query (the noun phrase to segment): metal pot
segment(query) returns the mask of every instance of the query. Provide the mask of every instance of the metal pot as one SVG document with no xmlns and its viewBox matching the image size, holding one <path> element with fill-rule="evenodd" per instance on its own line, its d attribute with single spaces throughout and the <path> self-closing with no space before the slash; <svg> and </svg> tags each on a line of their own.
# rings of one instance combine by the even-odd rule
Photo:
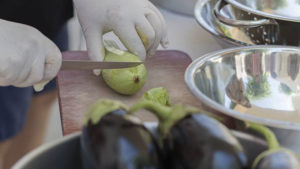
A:
<svg viewBox="0 0 300 169">
<path fill-rule="evenodd" d="M 80 154 L 80 133 L 76 133 L 78 134 L 73 134 L 65 137 L 59 140 L 42 146 L 36 149 L 24 157 L 11 168 L 14 169 L 82 169 L 81 159 Z M 245 149 L 247 155 L 250 162 L 253 162 L 254 158 L 263 151 L 267 149 L 265 141 L 251 135 L 235 131 L 232 132 L 238 139 Z"/>
<path fill-rule="evenodd" d="M 300 17 L 298 18 L 290 16 L 279 15 L 278 13 L 275 15 L 270 8 L 260 7 L 261 4 L 270 4 L 274 6 L 275 2 L 273 3 L 264 3 L 259 0 L 254 0 L 250 2 L 245 0 L 226 0 L 230 2 L 229 4 L 223 0 L 219 0 L 216 4 L 214 8 L 214 14 L 216 17 L 222 24 L 239 28 L 240 31 L 243 31 L 253 44 L 274 44 L 281 45 L 300 46 Z M 251 7 L 244 5 L 240 5 L 244 3 L 236 3 L 238 2 L 251 3 Z M 272 14 L 265 12 L 264 11 L 272 12 Z M 226 10 L 222 14 L 222 9 Z M 236 36 L 232 39 L 237 39 L 238 37 Z M 263 8 L 262 11 L 257 9 Z M 299 9 L 300 11 L 300 5 L 298 5 Z M 280 11 L 281 7 L 277 10 Z M 295 11 L 290 11 L 291 13 Z"/>
</svg>

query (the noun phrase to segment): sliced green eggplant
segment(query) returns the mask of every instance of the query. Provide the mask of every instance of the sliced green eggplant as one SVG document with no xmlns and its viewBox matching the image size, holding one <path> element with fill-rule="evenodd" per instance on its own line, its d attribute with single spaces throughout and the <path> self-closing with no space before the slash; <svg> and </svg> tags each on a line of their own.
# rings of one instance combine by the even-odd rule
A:
<svg viewBox="0 0 300 169">
<path fill-rule="evenodd" d="M 84 169 L 163 169 L 162 153 L 156 141 L 150 132 L 142 125 L 127 114 L 127 107 L 120 102 L 108 100 L 100 100 L 94 105 L 86 116 L 85 124 L 82 131 L 81 144 L 82 156 Z"/>
<path fill-rule="evenodd" d="M 147 100 L 151 101 L 156 102 L 163 105 L 170 106 L 170 101 L 171 103 L 169 95 L 167 91 L 164 87 L 156 87 L 158 88 L 153 88 L 144 93 L 143 98 L 142 96 L 142 100 Z"/>
<path fill-rule="evenodd" d="M 103 79 L 108 86 L 116 92 L 120 94 L 127 95 L 132 95 L 136 93 L 142 89 L 146 81 L 147 73 L 145 66 L 142 64 L 135 67 L 126 68 L 120 69 L 105 69 L 101 72 Z M 138 62 L 140 61 L 139 57 L 128 52 L 124 51 L 121 50 L 117 48 L 117 45 L 110 44 L 115 42 L 109 41 L 110 43 L 106 42 L 106 54 L 104 60 L 104 61 L 111 62 Z"/>
</svg>

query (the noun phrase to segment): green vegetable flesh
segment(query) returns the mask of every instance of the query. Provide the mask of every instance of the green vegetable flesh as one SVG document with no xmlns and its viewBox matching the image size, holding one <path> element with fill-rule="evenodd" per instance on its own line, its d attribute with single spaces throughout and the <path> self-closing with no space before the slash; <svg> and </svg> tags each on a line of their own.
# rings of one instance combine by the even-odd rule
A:
<svg viewBox="0 0 300 169">
<path fill-rule="evenodd" d="M 88 112 L 85 116 L 84 122 L 85 126 L 87 125 L 90 120 L 92 124 L 97 124 L 100 120 L 101 118 L 107 114 L 116 110 L 120 110 L 120 109 L 128 111 L 126 110 L 128 110 L 127 106 L 120 102 L 106 99 L 101 99 L 93 104 Z"/>
<path fill-rule="evenodd" d="M 155 102 L 160 103 L 160 104 L 170 106 L 170 98 L 168 93 L 166 89 L 162 87 L 157 87 L 159 88 L 155 88 L 151 89 L 145 93 L 144 94 L 142 99 L 144 99 Z"/>
<path fill-rule="evenodd" d="M 108 69 L 102 70 L 102 76 L 107 85 L 111 88 L 118 93 L 125 95 L 132 95 L 136 93 L 141 90 L 145 83 L 147 74 L 146 69 L 144 65 L 137 65 L 139 66 L 129 68 L 119 69 Z M 104 59 L 104 61 L 111 62 L 135 62 L 140 61 L 138 57 L 130 53 L 116 49 L 112 48 L 110 48 L 106 50 L 106 55 Z"/>
</svg>

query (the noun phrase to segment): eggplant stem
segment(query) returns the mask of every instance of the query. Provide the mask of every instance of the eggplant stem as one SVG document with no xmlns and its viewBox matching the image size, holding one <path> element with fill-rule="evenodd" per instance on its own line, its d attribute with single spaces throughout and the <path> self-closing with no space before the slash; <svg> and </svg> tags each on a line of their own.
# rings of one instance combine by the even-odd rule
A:
<svg viewBox="0 0 300 169">
<path fill-rule="evenodd" d="M 133 113 L 143 108 L 155 114 L 156 116 L 159 120 L 159 129 L 161 137 L 162 138 L 166 137 L 167 134 L 173 125 L 179 120 L 183 118 L 187 115 L 191 113 L 186 110 L 186 108 L 179 104 L 171 107 L 166 106 L 156 102 L 150 101 L 146 99 L 143 99 L 129 109 L 129 113 Z M 193 111 L 199 110 L 188 106 L 188 110 Z"/>
<path fill-rule="evenodd" d="M 155 102 L 144 99 L 142 99 L 136 104 L 132 106 L 129 110 L 130 113 L 133 113 L 138 111 L 139 110 L 144 108 L 145 109 L 154 113 L 160 121 L 164 121 L 168 119 L 172 112 L 172 108 L 165 106 Z"/>
<path fill-rule="evenodd" d="M 276 149 L 280 148 L 280 144 L 279 144 L 277 139 L 274 133 L 268 128 L 262 125 L 254 123 L 246 123 L 246 125 L 248 128 L 253 130 L 259 133 L 264 137 L 268 144 L 269 150 Z"/>
</svg>

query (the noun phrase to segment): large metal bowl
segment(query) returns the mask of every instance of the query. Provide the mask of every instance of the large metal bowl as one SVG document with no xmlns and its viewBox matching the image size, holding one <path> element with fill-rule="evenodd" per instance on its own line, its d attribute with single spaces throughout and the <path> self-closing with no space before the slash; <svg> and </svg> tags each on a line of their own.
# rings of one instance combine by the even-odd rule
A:
<svg viewBox="0 0 300 169">
<path fill-rule="evenodd" d="M 185 79 L 186 83 L 193 94 L 202 102 L 206 105 L 215 110 L 243 121 L 251 121 L 269 126 L 276 130 L 277 135 L 283 145 L 294 148 L 299 152 L 300 122 L 300 80 L 299 72 L 300 64 L 300 48 L 296 47 L 278 46 L 255 46 L 241 47 L 223 50 L 208 54 L 195 60 L 186 70 Z"/>
<path fill-rule="evenodd" d="M 80 153 L 80 133 L 77 133 L 64 138 L 49 144 L 44 145 L 30 153 L 23 158 L 16 164 L 11 169 L 82 169 Z M 249 159 L 249 162 L 253 162 L 253 161 L 256 156 L 267 148 L 265 141 L 253 136 L 239 132 L 233 131 L 233 133 L 239 140 L 245 149 Z"/>
</svg>

